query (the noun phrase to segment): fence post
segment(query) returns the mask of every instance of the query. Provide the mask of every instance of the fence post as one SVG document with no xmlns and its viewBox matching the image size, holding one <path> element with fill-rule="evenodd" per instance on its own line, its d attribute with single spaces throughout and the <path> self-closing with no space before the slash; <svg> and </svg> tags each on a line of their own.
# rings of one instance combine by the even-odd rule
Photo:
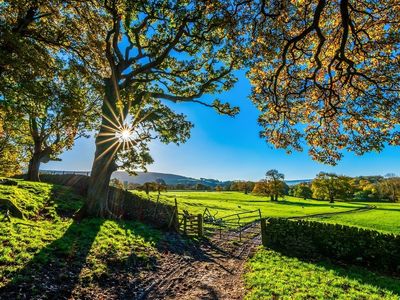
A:
<svg viewBox="0 0 400 300">
<path fill-rule="evenodd" d="M 203 218 L 202 214 L 198 214 L 197 216 L 198 224 L 198 235 L 199 237 L 203 237 L 204 233 L 203 226 Z"/>
<path fill-rule="evenodd" d="M 263 218 L 260 220 L 261 224 L 261 231 L 262 245 L 265 247 L 267 243 L 266 236 L 266 220 L 267 219 Z"/>
<path fill-rule="evenodd" d="M 187 219 L 186 215 L 184 215 L 183 224 L 183 228 L 184 226 L 183 231 L 186 236 L 187 234 Z"/>
<path fill-rule="evenodd" d="M 174 199 L 175 201 L 175 207 L 174 222 L 174 226 L 177 232 L 179 232 L 179 220 L 178 207 L 178 203 L 176 198 Z"/>
</svg>

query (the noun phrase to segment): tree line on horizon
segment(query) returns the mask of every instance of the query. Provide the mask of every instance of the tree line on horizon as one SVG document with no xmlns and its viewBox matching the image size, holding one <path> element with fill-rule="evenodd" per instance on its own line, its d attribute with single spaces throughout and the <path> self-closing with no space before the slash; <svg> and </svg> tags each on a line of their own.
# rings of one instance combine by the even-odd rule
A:
<svg viewBox="0 0 400 300">
<path fill-rule="evenodd" d="M 237 80 L 235 72 L 246 69 L 252 88 L 250 98 L 259 111 L 260 137 L 276 147 L 292 152 L 307 148 L 312 159 L 334 165 L 342 158 L 344 149 L 360 155 L 370 151 L 379 151 L 389 144 L 400 145 L 400 133 L 398 129 L 400 117 L 399 90 L 400 4 L 398 0 L 377 1 L 370 5 L 369 1 L 267 1 L 263 0 L 247 1 L 237 0 L 229 1 L 105 0 L 37 1 L 2 1 L 0 10 L 0 176 L 11 176 L 27 166 L 26 179 L 39 182 L 39 164 L 59 159 L 59 155 L 73 146 L 76 139 L 96 131 L 95 152 L 85 205 L 80 212 L 80 216 L 113 216 L 108 200 L 111 175 L 117 168 L 133 173 L 153 162 L 149 147 L 150 141 L 157 139 L 164 143 L 182 144 L 189 139 L 192 123 L 171 108 L 171 103 L 192 103 L 213 109 L 219 114 L 235 116 L 240 109 L 215 98 L 211 102 L 201 96 L 219 94 L 232 88 Z M 272 198 L 277 199 L 280 183 L 276 177 Z"/>
<path fill-rule="evenodd" d="M 158 193 L 170 191 L 214 191 L 218 192 L 229 191 L 242 192 L 245 194 L 252 194 L 260 196 L 269 197 L 271 201 L 276 201 L 287 196 L 293 196 L 298 198 L 326 200 L 333 204 L 335 200 L 346 201 L 377 201 L 400 202 L 400 178 L 394 174 L 388 174 L 384 176 L 361 176 L 353 177 L 331 173 L 320 172 L 311 182 L 305 182 L 290 186 L 284 181 L 284 175 L 276 170 L 269 170 L 266 174 L 266 178 L 257 182 L 240 180 L 236 181 L 228 182 L 222 185 L 212 186 L 199 183 L 193 184 L 168 184 L 162 179 L 142 184 L 123 182 L 115 178 L 111 180 L 111 185 L 122 189 L 131 190 L 144 191 L 148 196 L 150 192 L 158 192 Z"/>
</svg>

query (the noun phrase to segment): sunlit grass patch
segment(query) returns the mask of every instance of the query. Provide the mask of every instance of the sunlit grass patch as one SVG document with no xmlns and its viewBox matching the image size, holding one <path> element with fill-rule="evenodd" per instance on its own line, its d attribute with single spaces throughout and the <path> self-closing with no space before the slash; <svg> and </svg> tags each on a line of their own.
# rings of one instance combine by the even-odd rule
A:
<svg viewBox="0 0 400 300">
<path fill-rule="evenodd" d="M 298 259 L 285 256 L 273 251 L 263 249 L 257 252 L 255 256 L 248 262 L 249 271 L 245 276 L 245 281 L 249 291 L 246 297 L 247 300 L 264 299 L 337 299 L 394 299 L 398 300 L 400 296 L 400 279 L 396 279 L 375 274 L 360 268 L 353 267 L 345 268 L 333 265 L 327 262 L 314 263 L 302 261 Z"/>
</svg>

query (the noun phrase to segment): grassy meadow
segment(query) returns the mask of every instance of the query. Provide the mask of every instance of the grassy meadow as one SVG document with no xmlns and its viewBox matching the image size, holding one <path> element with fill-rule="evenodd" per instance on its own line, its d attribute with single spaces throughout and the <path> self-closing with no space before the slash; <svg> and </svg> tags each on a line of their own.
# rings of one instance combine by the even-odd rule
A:
<svg viewBox="0 0 400 300">
<path fill-rule="evenodd" d="M 217 213 L 215 217 L 222 217 L 231 214 L 260 209 L 263 217 L 287 217 L 304 216 L 318 214 L 329 214 L 348 211 L 373 205 L 377 208 L 368 211 L 364 211 L 334 215 L 327 215 L 319 217 L 312 217 L 316 220 L 366 228 L 391 233 L 400 234 L 400 203 L 362 202 L 342 202 L 336 201 L 333 205 L 326 201 L 312 200 L 286 196 L 277 202 L 271 202 L 268 197 L 263 197 L 250 194 L 245 194 L 241 192 L 209 192 L 187 191 L 168 191 L 161 194 L 160 200 L 174 205 L 174 199 L 177 199 L 179 210 L 186 210 L 194 214 L 203 213 L 206 206 L 210 210 L 212 214 Z M 157 192 L 150 193 L 150 198 L 155 201 L 157 198 Z M 139 194 L 143 197 L 146 197 L 145 192 L 134 192 Z"/>
</svg>

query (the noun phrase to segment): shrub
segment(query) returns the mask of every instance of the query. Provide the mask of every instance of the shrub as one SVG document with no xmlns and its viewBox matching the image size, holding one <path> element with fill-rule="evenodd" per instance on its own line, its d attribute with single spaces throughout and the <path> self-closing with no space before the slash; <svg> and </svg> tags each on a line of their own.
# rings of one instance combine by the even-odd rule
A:
<svg viewBox="0 0 400 300">
<path fill-rule="evenodd" d="M 285 254 L 302 258 L 313 259 L 326 258 L 350 264 L 362 265 L 368 268 L 384 272 L 388 272 L 396 274 L 400 274 L 400 236 L 376 231 L 341 225 L 301 220 L 294 221 L 285 219 L 271 218 L 267 223 L 265 233 L 265 238 L 266 246 L 275 250 L 278 250 Z"/>
</svg>

